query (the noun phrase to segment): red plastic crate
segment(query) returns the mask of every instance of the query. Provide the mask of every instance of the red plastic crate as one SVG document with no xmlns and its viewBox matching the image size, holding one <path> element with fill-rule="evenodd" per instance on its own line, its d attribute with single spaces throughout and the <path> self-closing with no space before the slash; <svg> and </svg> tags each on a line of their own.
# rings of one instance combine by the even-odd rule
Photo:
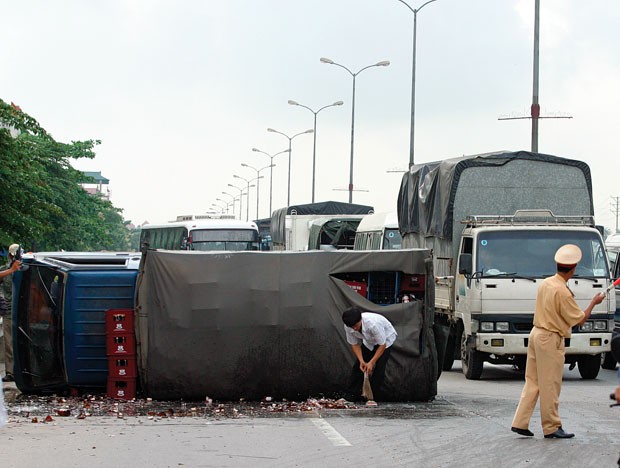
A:
<svg viewBox="0 0 620 468">
<path fill-rule="evenodd" d="M 108 358 L 108 378 L 136 378 L 137 376 L 136 356 L 113 356 Z"/>
<path fill-rule="evenodd" d="M 367 297 L 367 284 L 363 282 L 345 280 L 346 285 L 347 284 L 353 289 L 357 292 L 364 297 Z"/>
<path fill-rule="evenodd" d="M 108 356 L 132 356 L 136 355 L 136 346 L 135 335 L 132 333 L 127 333 L 123 334 L 117 333 L 119 334 L 110 334 L 106 335 L 106 350 Z"/>
<path fill-rule="evenodd" d="M 106 333 L 110 334 L 115 333 L 134 333 L 134 311 L 131 309 L 110 309 L 106 311 Z"/>
<path fill-rule="evenodd" d="M 135 398 L 136 392 L 136 387 L 137 379 L 133 378 L 120 378 L 108 378 L 107 385 L 107 396 L 111 398 L 117 399 L 121 399 L 130 400 Z"/>
</svg>

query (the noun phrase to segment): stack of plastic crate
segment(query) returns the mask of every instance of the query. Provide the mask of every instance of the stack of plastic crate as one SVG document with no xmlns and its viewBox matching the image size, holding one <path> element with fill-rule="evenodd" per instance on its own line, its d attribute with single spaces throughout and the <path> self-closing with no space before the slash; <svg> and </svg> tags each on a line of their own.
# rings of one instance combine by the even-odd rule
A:
<svg viewBox="0 0 620 468">
<path fill-rule="evenodd" d="M 107 397 L 127 400 L 135 398 L 136 392 L 137 377 L 136 354 L 136 343 L 134 325 L 134 315 L 132 309 L 111 309 L 106 311 L 106 348 L 108 359 Z"/>
</svg>

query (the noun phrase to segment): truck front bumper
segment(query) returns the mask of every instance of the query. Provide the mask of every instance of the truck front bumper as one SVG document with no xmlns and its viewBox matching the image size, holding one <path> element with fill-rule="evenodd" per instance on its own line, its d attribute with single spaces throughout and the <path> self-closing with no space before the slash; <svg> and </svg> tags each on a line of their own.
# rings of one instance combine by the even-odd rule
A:
<svg viewBox="0 0 620 468">
<path fill-rule="evenodd" d="M 479 351 L 499 355 L 520 355 L 527 354 L 527 350 L 529 334 L 476 333 L 476 349 Z M 604 333 L 573 333 L 570 339 L 565 339 L 566 355 L 582 354 L 593 355 L 599 354 L 610 351 L 611 333 L 608 332 Z"/>
</svg>

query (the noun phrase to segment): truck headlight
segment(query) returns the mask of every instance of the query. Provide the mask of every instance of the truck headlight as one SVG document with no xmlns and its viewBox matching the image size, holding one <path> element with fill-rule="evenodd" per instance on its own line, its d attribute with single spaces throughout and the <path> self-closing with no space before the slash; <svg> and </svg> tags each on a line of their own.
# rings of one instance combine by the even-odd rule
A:
<svg viewBox="0 0 620 468">
<path fill-rule="evenodd" d="M 594 330 L 599 331 L 603 331 L 607 330 L 607 321 L 603 320 L 598 320 L 594 321 Z"/>
<path fill-rule="evenodd" d="M 509 322 L 497 322 L 496 325 L 496 330 L 498 331 L 505 332 L 509 331 Z"/>
<path fill-rule="evenodd" d="M 580 327 L 581 331 L 586 331 L 586 332 L 594 330 L 593 329 L 593 322 L 589 321 L 587 321 Z"/>
<path fill-rule="evenodd" d="M 480 330 L 483 332 L 492 332 L 494 329 L 494 323 L 492 322 L 481 322 L 480 325 Z"/>
</svg>

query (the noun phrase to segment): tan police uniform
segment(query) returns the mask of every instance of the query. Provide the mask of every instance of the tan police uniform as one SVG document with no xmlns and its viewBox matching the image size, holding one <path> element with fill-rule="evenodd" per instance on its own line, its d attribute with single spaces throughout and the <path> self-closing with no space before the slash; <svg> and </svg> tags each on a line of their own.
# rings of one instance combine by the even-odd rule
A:
<svg viewBox="0 0 620 468">
<path fill-rule="evenodd" d="M 529 336 L 525 380 L 526 380 L 513 421 L 512 426 L 526 430 L 529 426 L 529 422 L 539 396 L 542 428 L 545 435 L 552 434 L 562 426 L 558 410 L 564 364 L 565 347 L 564 340 L 571 337 L 571 328 L 583 320 L 585 314 L 579 307 L 565 281 L 559 274 L 544 280 L 538 290 L 534 320 L 534 326 Z"/>
</svg>

